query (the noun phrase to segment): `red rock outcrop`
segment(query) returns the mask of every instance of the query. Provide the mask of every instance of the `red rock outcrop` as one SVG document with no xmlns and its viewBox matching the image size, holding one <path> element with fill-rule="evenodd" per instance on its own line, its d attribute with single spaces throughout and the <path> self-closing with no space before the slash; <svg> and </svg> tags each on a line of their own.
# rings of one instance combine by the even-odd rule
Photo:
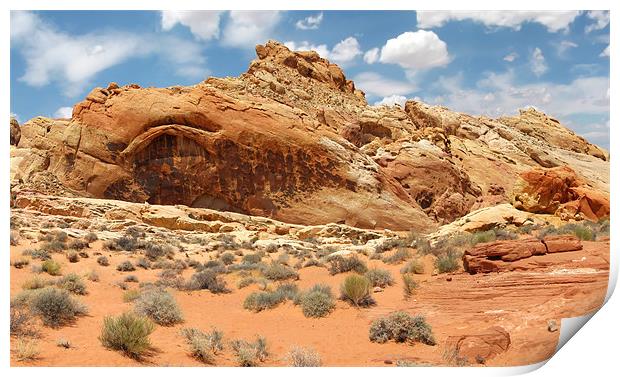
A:
<svg viewBox="0 0 620 377">
<path fill-rule="evenodd" d="M 515 270 L 517 266 L 511 263 L 519 260 L 542 255 L 549 253 L 555 253 L 582 250 L 582 245 L 579 239 L 573 236 L 565 235 L 553 236 L 546 237 L 542 240 L 535 238 L 516 240 L 505 240 L 479 244 L 466 251 L 463 256 L 463 265 L 465 270 L 471 274 L 507 271 Z"/>
<path fill-rule="evenodd" d="M 608 195 L 590 187 L 569 167 L 565 166 L 546 170 L 538 169 L 523 172 L 513 188 L 512 201 L 516 208 L 531 212 L 554 214 L 565 220 L 586 218 L 595 221 L 601 218 L 609 217 L 610 211 L 610 205 Z"/>
<path fill-rule="evenodd" d="M 447 357 L 454 357 L 460 362 L 464 362 L 468 364 L 484 364 L 494 357 L 507 351 L 511 343 L 510 334 L 503 328 L 499 326 L 495 326 L 482 331 L 478 334 L 455 336 L 448 337 L 446 341 L 446 348 L 452 353 Z"/>
</svg>

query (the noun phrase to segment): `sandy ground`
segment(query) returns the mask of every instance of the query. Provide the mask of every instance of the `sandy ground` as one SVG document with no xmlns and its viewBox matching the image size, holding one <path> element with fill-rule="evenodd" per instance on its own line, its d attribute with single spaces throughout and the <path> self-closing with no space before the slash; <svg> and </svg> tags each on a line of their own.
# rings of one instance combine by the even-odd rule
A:
<svg viewBox="0 0 620 377">
<path fill-rule="evenodd" d="M 287 302 L 273 309 L 255 313 L 243 309 L 243 301 L 248 294 L 259 289 L 254 285 L 240 289 L 236 288 L 237 275 L 232 274 L 224 276 L 233 293 L 216 295 L 206 291 L 173 291 L 185 317 L 184 323 L 169 327 L 157 326 L 150 338 L 156 352 L 143 362 L 138 362 L 103 347 L 98 340 L 104 316 L 119 314 L 132 309 L 133 305 L 122 301 L 123 290 L 115 284 L 131 273 L 144 282 L 156 280 L 159 270 L 116 271 L 115 266 L 125 259 L 138 259 L 122 253 L 102 250 L 100 242 L 91 243 L 90 256 L 72 264 L 61 254 L 52 254 L 62 264 L 63 274 L 73 272 L 84 274 L 95 268 L 101 281 L 93 282 L 87 280 L 88 294 L 77 298 L 88 306 L 89 314 L 79 318 L 72 324 L 56 329 L 39 326 L 38 346 L 41 356 L 31 363 L 17 362 L 11 352 L 11 365 L 18 366 L 197 366 L 205 365 L 191 358 L 179 330 L 184 327 L 196 327 L 206 331 L 213 327 L 224 331 L 225 340 L 241 338 L 251 340 L 258 334 L 267 338 L 271 355 L 263 366 L 286 366 L 284 356 L 293 345 L 311 347 L 318 351 L 325 366 L 378 366 L 393 365 L 398 360 L 429 364 L 447 364 L 443 358 L 445 341 L 450 335 L 475 334 L 497 324 L 510 332 L 511 344 L 507 352 L 487 361 L 486 365 L 523 365 L 538 362 L 551 357 L 556 348 L 559 332 L 548 332 L 547 320 L 582 315 L 597 309 L 603 302 L 607 286 L 609 259 L 609 241 L 584 243 L 584 250 L 529 258 L 538 266 L 534 270 L 518 271 L 498 274 L 470 275 L 462 272 L 448 275 L 415 275 L 421 286 L 413 297 L 405 300 L 399 271 L 403 264 L 389 265 L 372 259 L 367 265 L 390 269 L 397 283 L 374 295 L 377 306 L 358 310 L 338 300 L 336 310 L 325 318 L 311 319 L 304 317 L 299 307 Z M 383 344 L 371 343 L 368 338 L 368 330 L 372 320 L 396 310 L 404 310 L 413 314 L 423 314 L 433 329 L 437 342 L 436 346 L 389 343 Z M 300 278 L 297 283 L 302 290 L 318 282 L 329 284 L 337 295 L 345 274 L 331 276 L 325 267 L 310 267 L 299 270 Z M 34 274 L 29 266 L 22 269 L 10 268 L 11 296 L 21 291 L 22 284 Z M 236 360 L 228 348 L 215 359 L 218 366 L 234 366 Z M 18 246 L 10 248 L 11 260 L 19 258 L 23 249 L 29 247 L 27 239 Z M 110 258 L 110 266 L 103 267 L 96 264 L 96 251 Z M 68 339 L 73 346 L 68 349 L 56 346 L 58 338 Z M 194 269 L 184 270 L 184 277 L 189 279 Z M 137 288 L 139 283 L 128 283 L 130 288 Z M 11 349 L 16 345 L 12 336 Z"/>
</svg>

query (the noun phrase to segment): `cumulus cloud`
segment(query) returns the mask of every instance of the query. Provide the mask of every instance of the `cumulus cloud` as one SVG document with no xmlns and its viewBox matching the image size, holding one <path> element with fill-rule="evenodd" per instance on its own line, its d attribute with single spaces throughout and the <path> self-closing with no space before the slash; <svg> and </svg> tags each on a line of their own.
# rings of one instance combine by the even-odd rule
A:
<svg viewBox="0 0 620 377">
<path fill-rule="evenodd" d="M 516 52 L 512 52 L 504 57 L 503 60 L 508 62 L 512 62 L 516 60 L 519 56 Z"/>
<path fill-rule="evenodd" d="M 71 107 L 60 107 L 59 110 L 58 108 L 54 114 L 54 117 L 57 118 L 68 119 L 72 117 L 72 112 L 73 108 Z"/>
<path fill-rule="evenodd" d="M 372 48 L 365 53 L 363 57 L 364 61 L 368 64 L 372 64 L 378 61 L 379 59 L 379 55 L 380 51 L 379 48 Z"/>
<path fill-rule="evenodd" d="M 567 31 L 569 26 L 581 12 L 577 11 L 471 11 L 417 11 L 417 26 L 420 28 L 429 28 L 440 27 L 451 21 L 458 21 L 469 20 L 481 23 L 487 27 L 505 27 L 520 30 L 522 24 L 526 22 L 531 22 L 538 23 L 546 27 L 549 32 Z"/>
<path fill-rule="evenodd" d="M 221 11 L 212 11 L 208 10 L 192 11 L 166 10 L 161 12 L 161 25 L 163 30 L 166 31 L 171 30 L 176 24 L 180 24 L 189 28 L 192 34 L 197 38 L 204 41 L 218 38 L 219 32 L 220 17 L 223 12 Z"/>
<path fill-rule="evenodd" d="M 397 64 L 407 70 L 413 71 L 418 70 L 423 70 L 446 65 L 451 61 L 446 44 L 432 31 L 419 30 L 415 32 L 406 32 L 401 34 L 395 38 L 389 39 L 381 49 L 379 61 L 383 63 Z"/>
<path fill-rule="evenodd" d="M 412 83 L 405 81 L 393 80 L 373 72 L 363 72 L 354 77 L 354 81 L 357 87 L 361 89 L 366 93 L 374 96 L 383 97 L 398 95 L 405 95 L 413 92 L 417 90 L 417 87 Z"/>
<path fill-rule="evenodd" d="M 280 11 L 230 11 L 228 19 L 223 31 L 222 42 L 225 45 L 244 48 L 253 47 L 257 44 L 266 42 L 272 34 L 275 27 L 279 21 L 281 16 Z"/>
<path fill-rule="evenodd" d="M 312 50 L 317 52 L 322 57 L 328 59 L 333 62 L 341 64 L 345 64 L 351 62 L 358 56 L 362 54 L 359 43 L 355 37 L 348 37 L 335 45 L 330 50 L 326 44 L 315 45 L 307 41 L 298 42 L 288 41 L 284 43 L 285 46 L 294 51 L 307 51 Z"/>
<path fill-rule="evenodd" d="M 38 87 L 44 86 L 53 82 L 58 84 L 67 96 L 72 97 L 86 90 L 90 79 L 100 72 L 133 58 L 154 55 L 173 64 L 176 74 L 184 76 L 189 72 L 196 78 L 208 72 L 204 65 L 206 61 L 198 44 L 172 37 L 156 37 L 152 35 L 142 35 L 120 32 L 110 31 L 77 35 L 73 35 L 60 31 L 53 25 L 46 22 L 34 12 L 11 12 L 11 44 L 23 57 L 26 64 L 25 71 L 19 79 L 28 85 Z"/>
<path fill-rule="evenodd" d="M 578 47 L 578 45 L 572 41 L 564 40 L 557 44 L 556 46 L 558 53 L 559 57 L 564 57 L 566 53 L 569 49 Z"/>
<path fill-rule="evenodd" d="M 303 19 L 296 22 L 295 26 L 297 29 L 306 30 L 318 29 L 323 19 L 323 12 L 320 12 L 320 13 L 314 16 L 309 16 Z"/>
<path fill-rule="evenodd" d="M 609 45 L 598 55 L 601 57 L 609 57 L 610 55 L 610 45 Z"/>
<path fill-rule="evenodd" d="M 594 22 L 590 24 L 585 27 L 585 33 L 589 33 L 596 30 L 600 30 L 604 28 L 609 24 L 610 20 L 610 16 L 609 11 L 595 10 L 587 12 L 587 16 L 588 18 L 594 21 Z"/>
<path fill-rule="evenodd" d="M 545 73 L 549 69 L 544 56 L 541 50 L 538 47 L 534 49 L 530 58 L 530 68 L 533 73 L 538 77 Z"/>
<path fill-rule="evenodd" d="M 386 105 L 391 106 L 398 105 L 404 108 L 407 99 L 405 96 L 397 95 L 390 95 L 392 96 L 385 97 L 381 100 L 374 103 L 375 106 Z"/>
</svg>

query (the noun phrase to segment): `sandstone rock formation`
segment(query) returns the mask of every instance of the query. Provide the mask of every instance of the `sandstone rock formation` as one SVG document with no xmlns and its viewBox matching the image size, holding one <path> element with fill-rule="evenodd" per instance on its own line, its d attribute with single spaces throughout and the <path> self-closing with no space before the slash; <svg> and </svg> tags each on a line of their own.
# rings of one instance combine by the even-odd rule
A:
<svg viewBox="0 0 620 377">
<path fill-rule="evenodd" d="M 512 199 L 516 208 L 535 213 L 545 213 L 554 214 L 566 220 L 571 219 L 581 219 L 585 218 L 596 221 L 601 218 L 609 217 L 610 211 L 609 197 L 595 190 L 578 177 L 574 170 L 569 167 L 565 166 L 547 170 L 539 169 L 523 172 L 515 184 Z"/>
<path fill-rule="evenodd" d="M 548 236 L 541 240 L 533 238 L 518 240 L 505 240 L 479 244 L 466 251 L 463 256 L 463 264 L 465 271 L 473 274 L 494 272 L 509 271 L 519 268 L 516 264 L 510 263 L 523 259 L 546 254 L 582 250 L 582 245 L 579 239 L 573 236 L 561 235 L 563 236 Z"/>
<path fill-rule="evenodd" d="M 18 121 L 14 118 L 10 117 L 10 145 L 16 145 L 18 144 L 21 137 L 21 130 Z"/>
<path fill-rule="evenodd" d="M 499 326 L 495 326 L 482 331 L 478 334 L 455 336 L 449 337 L 446 342 L 446 347 L 454 354 L 448 356 L 456 358 L 461 362 L 472 364 L 483 364 L 498 355 L 507 351 L 511 343 L 510 334 L 503 328 Z"/>
<path fill-rule="evenodd" d="M 251 63 L 247 72 L 236 78 L 211 78 L 189 87 L 143 88 L 133 84 L 122 87 L 112 82 L 107 88 L 94 88 L 83 101 L 74 106 L 71 120 L 35 118 L 23 124 L 17 150 L 12 150 L 12 191 L 37 190 L 43 180 L 76 195 L 155 204 L 178 204 L 273 218 L 284 222 L 308 225 L 339 223 L 357 227 L 428 232 L 478 209 L 508 202 L 516 177 L 534 168 L 573 166 L 590 192 L 579 197 L 578 187 L 571 188 L 575 196 L 563 210 L 598 215 L 601 211 L 591 202 L 609 197 L 609 154 L 560 125 L 556 120 L 532 109 L 522 111 L 518 116 L 495 119 L 467 115 L 409 100 L 403 109 L 398 106 L 368 106 L 364 95 L 340 68 L 313 52 L 293 52 L 274 40 L 256 48 L 258 58 Z"/>
</svg>

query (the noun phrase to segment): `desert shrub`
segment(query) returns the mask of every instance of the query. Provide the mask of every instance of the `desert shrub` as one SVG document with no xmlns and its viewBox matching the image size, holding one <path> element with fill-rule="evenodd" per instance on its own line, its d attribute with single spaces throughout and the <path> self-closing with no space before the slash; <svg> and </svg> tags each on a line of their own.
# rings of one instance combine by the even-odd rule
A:
<svg viewBox="0 0 620 377">
<path fill-rule="evenodd" d="M 59 348 L 60 347 L 67 349 L 71 348 L 71 346 L 72 346 L 70 341 L 64 338 L 58 338 L 56 344 Z"/>
<path fill-rule="evenodd" d="M 37 345 L 37 341 L 33 339 L 19 338 L 16 340 L 15 351 L 15 357 L 17 361 L 31 361 L 35 360 L 39 357 L 40 353 Z"/>
<path fill-rule="evenodd" d="M 24 258 L 20 258 L 11 262 L 11 265 L 17 269 L 21 269 L 26 266 L 29 265 L 29 260 Z"/>
<path fill-rule="evenodd" d="M 383 287 L 390 286 L 394 284 L 394 280 L 391 274 L 388 270 L 377 268 L 370 268 L 365 274 L 365 276 L 370 282 L 373 287 Z"/>
<path fill-rule="evenodd" d="M 98 238 L 97 234 L 93 232 L 90 232 L 84 236 L 84 239 L 88 242 L 93 242 L 97 240 L 98 240 Z"/>
<path fill-rule="evenodd" d="M 418 287 L 419 285 L 412 275 L 408 274 L 404 274 L 402 275 L 403 285 L 403 289 L 405 297 L 410 297 L 415 291 Z"/>
<path fill-rule="evenodd" d="M 252 284 L 259 284 L 260 289 L 264 290 L 267 288 L 268 280 L 263 278 L 257 278 L 252 276 L 248 276 L 243 278 L 238 282 L 237 287 L 238 288 L 240 289 L 248 286 Z"/>
<path fill-rule="evenodd" d="M 130 289 L 132 290 L 127 290 L 123 292 L 123 301 L 126 302 L 132 302 L 136 300 L 136 299 L 140 297 L 141 293 L 139 290 L 135 289 Z"/>
<path fill-rule="evenodd" d="M 149 269 L 151 266 L 151 264 L 149 260 L 143 257 L 140 257 L 136 263 L 136 266 L 145 269 Z"/>
<path fill-rule="evenodd" d="M 59 263 L 51 259 L 44 261 L 41 266 L 42 270 L 43 271 L 49 274 L 49 275 L 56 276 L 60 275 L 61 267 Z"/>
<path fill-rule="evenodd" d="M 40 277 L 35 275 L 35 276 L 27 280 L 22 284 L 22 288 L 26 290 L 33 290 L 42 288 L 49 285 L 54 283 Z"/>
<path fill-rule="evenodd" d="M 425 238 L 417 238 L 415 241 L 414 245 L 417 252 L 424 255 L 429 254 L 432 249 L 431 245 L 429 240 Z"/>
<path fill-rule="evenodd" d="M 329 270 L 330 274 L 335 275 L 335 274 L 353 271 L 362 274 L 367 271 L 367 267 L 365 263 L 355 255 L 347 258 L 340 255 L 329 257 L 328 261 L 330 264 Z"/>
<path fill-rule="evenodd" d="M 262 272 L 265 277 L 271 280 L 277 280 L 298 279 L 298 273 L 294 270 L 287 266 L 280 264 L 276 262 L 273 262 L 268 265 L 262 268 Z"/>
<path fill-rule="evenodd" d="M 330 312 L 334 310 L 335 306 L 334 300 L 331 293 L 325 293 L 324 291 L 316 290 L 310 290 L 309 292 L 301 294 L 299 300 L 304 316 L 318 318 L 327 316 Z"/>
<path fill-rule="evenodd" d="M 262 260 L 262 256 L 260 254 L 256 253 L 254 254 L 247 254 L 242 257 L 242 263 L 251 264 L 258 263 Z"/>
<path fill-rule="evenodd" d="M 91 269 L 86 275 L 86 277 L 89 281 L 98 282 L 100 279 L 98 272 L 94 269 Z"/>
<path fill-rule="evenodd" d="M 67 245 L 69 249 L 76 250 L 82 250 L 88 247 L 89 247 L 88 242 L 84 241 L 86 240 L 77 239 L 73 239 Z"/>
<path fill-rule="evenodd" d="M 450 249 L 439 255 L 435 261 L 435 266 L 439 273 L 452 272 L 458 270 L 460 265 L 459 263 L 461 254 L 455 251 Z"/>
<path fill-rule="evenodd" d="M 289 366 L 294 367 L 321 367 L 321 359 L 319 354 L 313 349 L 296 346 L 294 346 L 287 354 L 285 358 Z"/>
<path fill-rule="evenodd" d="M 201 290 L 206 289 L 213 293 L 225 293 L 230 292 L 226 286 L 226 282 L 222 278 L 218 276 L 216 272 L 208 269 L 206 270 L 200 271 L 192 275 L 185 289 L 192 290 Z"/>
<path fill-rule="evenodd" d="M 51 252 L 59 252 L 65 250 L 66 246 L 66 244 L 57 240 L 54 240 L 49 242 L 45 242 L 40 248 L 46 251 Z"/>
<path fill-rule="evenodd" d="M 125 282 L 139 282 L 139 280 L 137 276 L 135 275 L 126 275 L 124 279 Z"/>
<path fill-rule="evenodd" d="M 298 294 L 299 290 L 298 286 L 295 283 L 290 282 L 279 284 L 275 291 L 278 292 L 283 295 L 284 299 L 290 300 L 294 300 L 295 298 Z"/>
<path fill-rule="evenodd" d="M 33 259 L 46 260 L 51 258 L 49 251 L 41 249 L 27 249 L 21 254 L 24 255 L 28 255 Z"/>
<path fill-rule="evenodd" d="M 180 274 L 180 271 L 175 269 L 167 268 L 163 270 L 158 274 L 159 279 L 156 283 L 157 285 L 175 288 L 178 289 L 188 289 L 188 286 L 184 279 Z"/>
<path fill-rule="evenodd" d="M 88 292 L 85 284 L 80 276 L 75 273 L 71 273 L 59 279 L 56 284 L 59 288 L 64 289 L 72 293 L 80 295 L 84 295 Z"/>
<path fill-rule="evenodd" d="M 423 274 L 424 272 L 424 266 L 420 259 L 413 259 L 410 261 L 406 263 L 404 267 L 400 269 L 401 274 L 413 273 L 416 274 Z"/>
<path fill-rule="evenodd" d="M 135 226 L 130 226 L 125 229 L 125 234 L 130 237 L 136 238 L 144 238 L 146 234 L 144 229 L 142 227 L 133 225 Z"/>
<path fill-rule="evenodd" d="M 173 295 L 163 289 L 157 288 L 153 288 L 143 291 L 139 298 L 135 300 L 135 308 L 137 313 L 145 315 L 151 319 L 156 323 L 165 326 L 169 326 L 183 321 L 183 316 Z"/>
<path fill-rule="evenodd" d="M 309 267 L 314 266 L 319 267 L 323 267 L 323 264 L 317 259 L 313 259 L 315 258 L 311 259 L 310 259 L 303 263 L 303 267 Z"/>
<path fill-rule="evenodd" d="M 220 257 L 221 262 L 225 265 L 231 265 L 233 262 L 234 264 L 235 257 L 233 253 L 229 252 L 224 252 Z"/>
<path fill-rule="evenodd" d="M 357 307 L 364 307 L 373 305 L 375 302 L 370 293 L 371 285 L 370 281 L 364 276 L 356 274 L 352 274 L 345 278 L 341 286 L 341 300 L 348 301 Z"/>
<path fill-rule="evenodd" d="M 181 334 L 186 338 L 186 341 L 190 347 L 190 351 L 193 357 L 207 364 L 213 364 L 215 355 L 224 349 L 223 340 L 223 332 L 213 328 L 208 334 L 198 329 L 194 328 L 186 328 L 181 330 Z"/>
<path fill-rule="evenodd" d="M 76 316 L 87 313 L 86 307 L 73 298 L 68 291 L 51 287 L 46 287 L 34 292 L 30 300 L 30 308 L 33 314 L 39 316 L 46 326 L 54 327 L 58 327 L 73 320 Z"/>
<path fill-rule="evenodd" d="M 105 317 L 103 323 L 102 330 L 99 339 L 104 347 L 120 351 L 132 358 L 137 359 L 141 359 L 144 355 L 148 353 L 151 347 L 150 343 L 149 336 L 154 330 L 154 324 L 147 317 L 128 312 L 116 317 Z"/>
<path fill-rule="evenodd" d="M 233 340 L 231 343 L 231 348 L 236 358 L 239 365 L 243 367 L 250 367 L 257 366 L 259 362 L 264 362 L 269 355 L 266 339 L 263 337 L 258 336 L 254 342 L 249 342 L 245 340 Z"/>
<path fill-rule="evenodd" d="M 117 265 L 116 269 L 119 271 L 125 272 L 130 271 L 135 271 L 135 268 L 132 262 L 128 260 L 126 260 Z"/>
<path fill-rule="evenodd" d="M 410 246 L 411 241 L 407 239 L 395 238 L 384 239 L 382 243 L 378 243 L 375 247 L 375 253 L 380 254 L 397 247 L 401 248 Z"/>
<path fill-rule="evenodd" d="M 69 262 L 71 263 L 75 263 L 79 261 L 80 259 L 80 258 L 77 252 L 73 251 L 70 251 L 66 253 L 66 256 Z"/>
<path fill-rule="evenodd" d="M 10 307 L 10 335 L 15 336 L 31 336 L 35 334 L 35 332 L 32 326 L 32 317 L 28 310 L 27 306 L 22 304 L 11 302 Z"/>
<path fill-rule="evenodd" d="M 105 256 L 99 256 L 96 261 L 97 261 L 98 264 L 102 266 L 109 266 L 109 261 L 107 257 Z"/>
<path fill-rule="evenodd" d="M 173 248 L 169 245 L 163 245 L 152 242 L 146 243 L 144 255 L 151 260 L 155 260 L 161 257 L 164 257 L 173 253 Z"/>
<path fill-rule="evenodd" d="M 259 312 L 263 310 L 269 309 L 274 307 L 285 301 L 286 299 L 283 293 L 276 291 L 262 291 L 258 292 L 253 292 L 245 298 L 243 305 L 244 309 L 250 310 L 255 312 Z"/>
<path fill-rule="evenodd" d="M 474 233 L 472 234 L 471 245 L 475 245 L 479 243 L 484 243 L 493 241 L 496 239 L 495 232 L 492 230 L 486 230 L 488 231 L 483 231 Z"/>
<path fill-rule="evenodd" d="M 122 236 L 113 240 L 109 240 L 104 243 L 104 248 L 115 251 L 133 251 L 141 247 L 142 243 L 136 238 L 131 236 Z"/>
<path fill-rule="evenodd" d="M 226 273 L 226 267 L 224 263 L 220 260 L 212 260 L 205 262 L 201 268 L 198 269 L 201 270 L 208 269 L 210 270 L 217 273 Z"/>
<path fill-rule="evenodd" d="M 369 339 L 373 342 L 384 343 L 390 340 L 397 342 L 419 342 L 430 345 L 435 345 L 435 342 L 431 326 L 427 324 L 424 317 L 419 315 L 414 316 L 402 311 L 392 313 L 386 317 L 380 318 L 372 322 L 369 331 Z"/>
<path fill-rule="evenodd" d="M 385 257 L 382 259 L 384 263 L 391 264 L 398 264 L 406 260 L 411 257 L 411 253 L 408 249 L 404 248 L 400 247 L 402 248 L 398 248 L 395 252 L 390 255 Z"/>
<path fill-rule="evenodd" d="M 54 236 L 55 240 L 65 243 L 68 239 L 68 236 L 66 232 L 62 231 L 57 231 L 55 233 L 54 231 Z"/>
</svg>

